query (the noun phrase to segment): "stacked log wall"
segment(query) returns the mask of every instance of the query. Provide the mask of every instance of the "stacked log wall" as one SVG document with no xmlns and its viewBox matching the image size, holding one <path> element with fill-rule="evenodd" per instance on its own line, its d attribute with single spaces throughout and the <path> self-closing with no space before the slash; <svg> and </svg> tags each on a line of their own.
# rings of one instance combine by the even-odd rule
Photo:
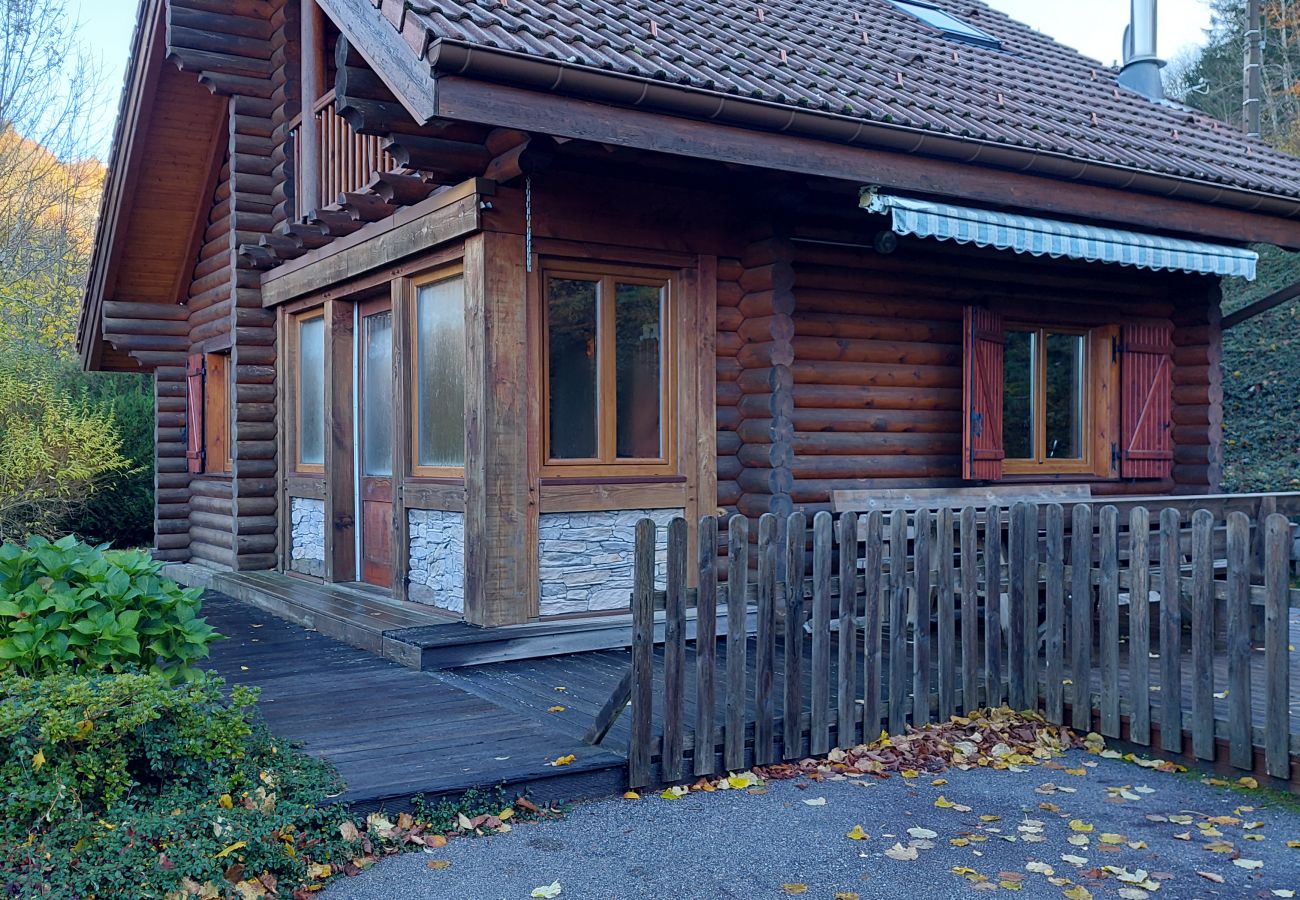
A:
<svg viewBox="0 0 1300 900">
<path fill-rule="evenodd" d="M 885 255 L 866 249 L 795 240 L 794 281 L 790 494 L 794 507 L 812 512 L 828 508 L 832 489 L 955 484 L 960 480 L 962 413 L 961 325 L 963 305 L 995 304 L 1007 318 L 1085 325 L 1170 321 L 1176 312 L 1174 299 L 1186 281 L 1115 266 L 1087 266 L 905 241 L 895 254 Z M 1172 489 L 1172 482 L 1089 479 L 1095 494 L 1161 493 Z M 1187 379 L 1205 378 L 1200 370 L 1186 373 Z"/>
<path fill-rule="evenodd" d="M 1174 312 L 1173 395 L 1173 439 L 1174 443 L 1173 492 L 1184 494 L 1217 493 L 1222 479 L 1222 427 L 1223 423 L 1221 293 L 1218 284 L 1209 287 L 1189 281 L 1186 298 Z"/>
<path fill-rule="evenodd" d="M 185 366 L 159 366 L 154 373 L 155 407 L 155 550 L 155 557 L 166 562 L 187 562 L 190 558 L 189 510 L 191 476 L 188 471 L 184 430 L 186 425 Z"/>
<path fill-rule="evenodd" d="M 739 332 L 744 317 L 739 307 L 743 293 L 740 283 L 743 267 L 738 259 L 719 259 L 718 267 L 716 326 L 717 464 L 717 506 L 728 516 L 735 514 L 741 494 L 739 479 L 742 467 L 739 458 L 741 443 L 739 435 L 740 415 L 738 407 L 741 396 L 738 380 L 741 368 L 737 355 L 743 341 Z"/>
</svg>

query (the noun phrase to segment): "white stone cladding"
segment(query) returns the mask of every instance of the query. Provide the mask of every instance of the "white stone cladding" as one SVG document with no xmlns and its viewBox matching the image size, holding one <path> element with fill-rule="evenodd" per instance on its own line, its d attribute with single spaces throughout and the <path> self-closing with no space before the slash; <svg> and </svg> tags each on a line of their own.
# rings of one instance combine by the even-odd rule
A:
<svg viewBox="0 0 1300 900">
<path fill-rule="evenodd" d="M 458 614 L 464 611 L 465 553 L 465 518 L 462 512 L 412 509 L 408 511 L 410 542 L 410 568 L 408 594 L 410 600 L 435 606 Z"/>
<path fill-rule="evenodd" d="M 291 522 L 291 570 L 298 573 L 323 578 L 325 569 L 325 505 L 323 500 L 307 498 L 294 497 L 290 499 Z"/>
<path fill-rule="evenodd" d="M 540 615 L 545 616 L 572 613 L 630 609 L 636 523 L 643 518 L 652 518 L 659 527 L 656 540 L 657 580 L 661 587 L 666 571 L 666 525 L 675 517 L 684 516 L 684 509 L 630 510 L 541 514 L 539 525 Z"/>
</svg>

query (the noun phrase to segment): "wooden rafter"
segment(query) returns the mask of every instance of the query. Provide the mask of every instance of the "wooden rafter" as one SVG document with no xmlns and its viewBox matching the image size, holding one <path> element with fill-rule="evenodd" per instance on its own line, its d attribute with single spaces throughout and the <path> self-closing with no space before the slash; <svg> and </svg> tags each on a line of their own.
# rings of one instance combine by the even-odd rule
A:
<svg viewBox="0 0 1300 900">
<path fill-rule="evenodd" d="M 1295 283 L 1230 314 L 1224 316 L 1222 320 L 1222 328 L 1226 330 L 1262 313 L 1282 305 L 1300 296 L 1300 281 Z"/>
</svg>

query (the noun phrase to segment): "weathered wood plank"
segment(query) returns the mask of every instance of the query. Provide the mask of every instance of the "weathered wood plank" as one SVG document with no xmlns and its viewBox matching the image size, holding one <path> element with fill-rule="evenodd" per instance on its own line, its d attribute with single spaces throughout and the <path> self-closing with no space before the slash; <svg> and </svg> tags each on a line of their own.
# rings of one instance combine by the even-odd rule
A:
<svg viewBox="0 0 1300 900">
<path fill-rule="evenodd" d="M 696 654 L 696 700 L 694 770 L 697 777 L 713 774 L 715 767 L 715 754 L 711 743 L 714 727 L 716 646 L 718 517 L 706 516 L 700 520 L 697 537 L 698 543 L 697 563 L 698 567 Z"/>
<path fill-rule="evenodd" d="M 918 728 L 930 721 L 931 668 L 930 623 L 933 615 L 931 585 L 931 552 L 933 528 L 931 511 L 927 508 L 922 508 L 915 513 L 914 577 L 913 662 L 912 670 L 913 686 L 913 725 Z"/>
<path fill-rule="evenodd" d="M 890 514 L 890 532 L 889 565 L 891 596 L 889 627 L 889 680 L 888 729 L 891 734 L 901 734 L 906 727 L 907 655 L 907 604 L 908 584 L 907 561 L 907 512 L 897 508 Z"/>
<path fill-rule="evenodd" d="M 1120 637 L 1118 596 L 1119 582 L 1118 511 L 1116 507 L 1109 505 L 1102 508 L 1099 517 L 1100 566 L 1098 593 L 1099 644 L 1101 677 L 1101 733 L 1108 737 L 1120 737 L 1119 642 Z"/>
<path fill-rule="evenodd" d="M 1290 661 L 1287 593 L 1291 552 L 1292 528 L 1287 518 L 1280 514 L 1271 514 L 1265 522 L 1264 571 L 1267 594 L 1265 613 L 1265 666 L 1266 676 L 1265 693 L 1265 764 L 1267 773 L 1278 778 L 1290 778 L 1289 737 L 1290 695 L 1289 672 Z"/>
<path fill-rule="evenodd" d="M 858 525 L 856 513 L 847 512 L 842 514 L 838 524 L 839 552 L 839 579 L 840 591 L 838 615 L 837 730 L 836 746 L 847 748 L 856 745 L 855 722 L 857 694 L 855 677 L 857 641 L 856 617 L 858 605 L 857 587 L 858 551 Z"/>
<path fill-rule="evenodd" d="M 813 583 L 811 683 L 811 714 L 810 751 L 813 755 L 824 754 L 830 750 L 829 731 L 830 684 L 830 634 L 832 543 L 832 515 L 822 510 L 814 517 L 813 536 Z"/>
<path fill-rule="evenodd" d="M 1251 610 L 1249 596 L 1250 558 L 1250 519 L 1243 511 L 1229 513 L 1227 520 L 1227 643 L 1228 691 L 1231 701 L 1228 705 L 1230 741 L 1230 763 L 1237 768 L 1248 770 L 1253 768 L 1254 759 L 1251 730 L 1252 691 L 1251 678 Z"/>
<path fill-rule="evenodd" d="M 654 619 L 654 596 L 656 526 L 652 520 L 642 519 L 636 525 L 634 552 L 634 585 L 632 602 L 634 623 L 633 656 L 633 684 L 631 736 L 628 759 L 629 771 L 629 785 L 634 788 L 650 784 L 652 721 L 654 686 L 653 653 Z"/>
<path fill-rule="evenodd" d="M 1176 509 L 1166 508 L 1160 514 L 1160 551 L 1161 571 L 1160 638 L 1161 748 L 1170 752 L 1182 752 L 1182 685 L 1180 661 L 1182 617 L 1178 575 L 1181 562 L 1179 544 L 1180 514 Z"/>
<path fill-rule="evenodd" d="M 1080 504 L 1073 506 L 1071 535 L 1072 561 L 1071 610 L 1072 633 L 1070 645 L 1071 661 L 1071 677 L 1073 681 L 1071 724 L 1076 731 L 1087 732 L 1092 728 L 1091 695 L 1093 613 L 1091 580 L 1089 576 L 1092 556 L 1092 512 L 1090 506 Z"/>
<path fill-rule="evenodd" d="M 1016 709 L 1028 708 L 1025 662 L 1025 646 L 1026 642 L 1025 621 L 1026 596 L 1025 589 L 1027 562 L 1025 556 L 1028 504 L 1019 502 L 1010 507 L 1007 548 L 1008 565 L 1007 570 L 1007 608 L 1009 704 Z"/>
<path fill-rule="evenodd" d="M 985 701 L 990 708 L 1000 706 L 1005 698 L 1002 676 L 1002 649 L 1003 639 L 1001 623 L 1002 565 L 1001 509 L 995 505 L 987 508 L 985 515 L 984 587 L 985 591 Z"/>
<path fill-rule="evenodd" d="M 1025 501 L 1023 512 L 1025 518 L 1022 535 L 1024 542 L 1023 554 L 1024 566 L 1020 575 L 1024 600 L 1022 629 L 1023 637 L 1022 651 L 1023 655 L 1024 695 L 1023 699 L 1025 708 L 1036 710 L 1039 706 L 1039 675 L 1040 585 L 1038 559 L 1039 555 L 1039 509 L 1036 502 Z"/>
<path fill-rule="evenodd" d="M 774 747 L 775 706 L 773 692 L 775 657 L 775 637 L 776 621 L 775 598 L 777 587 L 777 516 L 767 513 L 759 519 L 757 578 L 758 576 L 754 759 L 756 765 L 767 765 L 775 760 Z"/>
<path fill-rule="evenodd" d="M 1127 562 L 1130 600 L 1129 607 L 1129 670 L 1130 740 L 1143 745 L 1150 745 L 1151 708 L 1150 703 L 1150 649 L 1151 645 L 1149 588 L 1150 534 L 1150 515 L 1147 509 L 1139 506 L 1130 510 L 1129 533 L 1129 552 Z"/>
<path fill-rule="evenodd" d="M 969 506 L 962 509 L 960 515 L 960 557 L 961 609 L 962 712 L 968 714 L 980 707 L 979 667 L 980 657 L 978 629 L 979 613 L 977 548 L 978 542 L 976 510 Z"/>
<path fill-rule="evenodd" d="M 684 771 L 683 749 L 684 727 L 684 681 L 686 617 L 687 522 L 679 517 L 671 520 L 668 527 L 665 623 L 663 737 L 661 761 L 664 781 L 672 783 L 682 779 Z"/>
<path fill-rule="evenodd" d="M 1191 647 L 1192 677 L 1192 724 L 1193 752 L 1199 759 L 1212 760 L 1215 752 L 1214 735 L 1214 659 L 1215 625 L 1212 588 L 1214 559 L 1213 544 L 1214 517 L 1208 510 L 1198 510 L 1192 516 L 1192 570 L 1193 574 Z"/>
<path fill-rule="evenodd" d="M 937 533 L 938 581 L 937 641 L 938 645 L 938 719 L 944 721 L 956 713 L 956 686 L 958 679 L 955 642 L 956 637 L 954 548 L 954 512 L 950 507 L 939 510 Z"/>
<path fill-rule="evenodd" d="M 724 766 L 728 771 L 743 768 L 745 744 L 744 728 L 747 708 L 746 683 L 747 634 L 746 627 L 746 595 L 749 573 L 749 520 L 742 516 L 733 516 L 728 523 L 728 577 L 727 590 L 728 632 L 726 644 L 726 724 L 724 736 Z"/>
<path fill-rule="evenodd" d="M 1048 504 L 1046 511 L 1046 551 L 1047 555 L 1045 649 L 1046 661 L 1045 714 L 1049 721 L 1055 724 L 1062 724 L 1064 719 L 1063 683 L 1064 679 L 1064 631 L 1065 619 L 1064 596 L 1064 509 L 1059 503 Z"/>
<path fill-rule="evenodd" d="M 882 715 L 882 601 L 883 579 L 883 513 L 875 509 L 865 517 L 864 551 L 865 583 L 864 616 L 863 740 L 868 741 L 874 739 L 881 727 Z"/>
<path fill-rule="evenodd" d="M 805 607 L 803 585 L 806 557 L 806 515 L 802 512 L 795 512 L 788 516 L 786 539 L 786 605 L 784 645 L 783 755 L 788 761 L 802 756 L 803 662 Z"/>
</svg>

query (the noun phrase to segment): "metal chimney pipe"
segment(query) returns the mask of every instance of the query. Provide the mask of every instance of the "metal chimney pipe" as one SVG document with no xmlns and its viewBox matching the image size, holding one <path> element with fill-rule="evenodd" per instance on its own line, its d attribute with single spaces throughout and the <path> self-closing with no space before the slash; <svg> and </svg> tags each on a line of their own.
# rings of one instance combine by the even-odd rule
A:
<svg viewBox="0 0 1300 900">
<path fill-rule="evenodd" d="M 1119 77 L 1120 85 L 1154 100 L 1165 99 L 1161 70 L 1165 64 L 1157 55 L 1157 0 L 1131 0 L 1131 19 L 1124 36 L 1124 64 Z"/>
<path fill-rule="evenodd" d="M 1261 137 L 1263 40 L 1262 23 L 1262 7 L 1261 0 L 1247 0 L 1247 21 L 1244 80 L 1243 123 L 1246 132 L 1250 137 Z"/>
</svg>

